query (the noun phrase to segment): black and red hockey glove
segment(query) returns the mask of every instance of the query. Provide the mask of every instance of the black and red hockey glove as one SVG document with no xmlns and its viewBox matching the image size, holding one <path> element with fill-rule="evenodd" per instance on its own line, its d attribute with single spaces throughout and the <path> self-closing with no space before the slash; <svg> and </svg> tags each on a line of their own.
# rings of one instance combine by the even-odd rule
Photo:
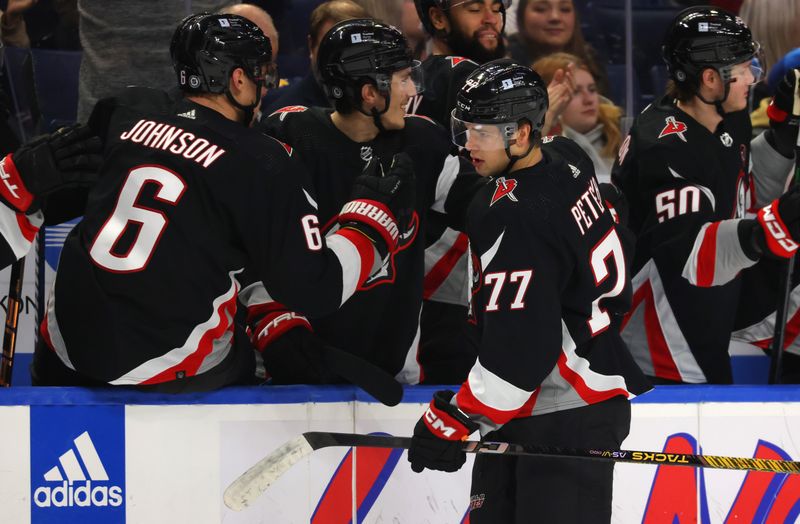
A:
<svg viewBox="0 0 800 524">
<path fill-rule="evenodd" d="M 408 454 L 408 459 L 414 472 L 422 472 L 424 468 L 448 472 L 454 472 L 461 468 L 466 460 L 466 454 L 461 448 L 461 443 L 472 433 L 478 429 L 478 425 L 456 406 L 450 403 L 455 392 L 448 390 L 436 391 L 426 412 L 416 424 Z"/>
<path fill-rule="evenodd" d="M 342 227 L 348 227 L 357 230 L 372 240 L 382 259 L 396 250 L 400 234 L 405 232 L 413 212 L 415 201 L 415 180 L 412 160 L 406 153 L 395 154 L 389 173 L 384 175 L 378 157 L 373 157 L 359 176 L 355 179 L 351 193 L 351 200 L 343 206 L 338 220 Z"/>
<path fill-rule="evenodd" d="M 102 143 L 86 125 L 75 125 L 62 128 L 51 134 L 38 137 L 20 147 L 15 153 L 7 155 L 0 163 L 0 197 L 11 206 L 21 212 L 35 211 L 39 208 L 41 200 L 49 194 L 63 188 L 89 186 L 93 185 L 98 177 L 98 170 L 102 163 Z"/>
<path fill-rule="evenodd" d="M 794 157 L 794 150 L 796 145 L 800 120 L 800 97 L 798 93 L 798 78 L 800 78 L 800 69 L 790 69 L 776 88 L 776 92 L 767 109 L 767 113 L 770 123 L 770 128 L 765 136 L 776 151 L 788 159 Z"/>
<path fill-rule="evenodd" d="M 778 199 L 759 210 L 756 220 L 742 220 L 739 227 L 739 237 L 744 251 L 753 260 L 757 259 L 759 255 L 765 254 L 775 258 L 789 258 L 797 251 L 800 238 L 800 186 L 794 185 Z"/>
<path fill-rule="evenodd" d="M 313 332 L 311 324 L 306 317 L 290 310 L 279 304 L 273 303 L 266 307 L 267 311 L 256 322 L 248 318 L 248 323 L 253 324 L 247 331 L 252 343 L 262 355 L 266 372 L 272 384 L 321 384 L 335 382 L 335 376 L 328 371 L 324 361 L 323 352 L 326 344 Z"/>
</svg>

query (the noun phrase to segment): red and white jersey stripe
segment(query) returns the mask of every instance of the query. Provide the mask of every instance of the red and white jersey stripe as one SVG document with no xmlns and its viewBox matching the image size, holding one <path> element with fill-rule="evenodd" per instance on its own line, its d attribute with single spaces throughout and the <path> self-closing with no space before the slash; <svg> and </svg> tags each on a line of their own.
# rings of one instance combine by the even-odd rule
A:
<svg viewBox="0 0 800 524">
<path fill-rule="evenodd" d="M 682 274 L 691 284 L 700 287 L 709 287 L 723 285 L 737 277 L 741 270 L 751 266 L 757 262 L 747 257 L 741 247 L 737 230 L 740 219 L 730 219 L 717 222 L 707 223 L 700 229 L 688 258 L 684 266 Z"/>
<path fill-rule="evenodd" d="M 425 250 L 425 273 L 423 299 L 463 306 L 468 304 L 468 265 L 467 261 L 468 239 L 466 235 L 447 227 L 441 236 Z"/>
<path fill-rule="evenodd" d="M 43 222 L 43 216 L 41 211 L 28 215 L 18 212 L 3 204 L 0 204 L 0 234 L 8 246 L 10 252 L 6 253 L 1 260 L 3 266 L 21 258 L 27 254 L 31 246 L 33 240 Z"/>
<path fill-rule="evenodd" d="M 645 374 L 671 380 L 692 383 L 704 383 L 708 381 L 696 360 L 687 341 L 684 337 L 667 298 L 661 277 L 653 260 L 649 260 L 632 280 L 634 292 L 632 308 L 625 318 L 622 330 L 622 337 L 640 367 Z"/>
</svg>

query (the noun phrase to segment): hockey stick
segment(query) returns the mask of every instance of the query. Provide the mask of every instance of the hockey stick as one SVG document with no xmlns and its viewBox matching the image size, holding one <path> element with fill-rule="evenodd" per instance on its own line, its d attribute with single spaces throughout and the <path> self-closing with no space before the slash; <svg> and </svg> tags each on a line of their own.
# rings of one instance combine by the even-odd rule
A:
<svg viewBox="0 0 800 524">
<path fill-rule="evenodd" d="M 654 465 L 674 465 L 734 470 L 747 470 L 778 473 L 800 473 L 800 462 L 782 460 L 625 450 L 601 449 L 581 449 L 544 446 L 532 444 L 515 444 L 495 442 L 465 441 L 461 447 L 466 453 L 550 457 L 563 457 Z M 409 449 L 412 439 L 407 437 L 320 432 L 308 432 L 287 442 L 253 466 L 228 486 L 224 493 L 224 501 L 227 507 L 240 512 L 257 498 L 274 482 L 294 465 L 318 449 L 337 446 Z"/>
<path fill-rule="evenodd" d="M 325 363 L 333 373 L 345 379 L 349 382 L 361 388 L 375 399 L 388 406 L 395 406 L 403 399 L 403 388 L 395 379 L 384 370 L 357 356 L 332 346 L 325 346 L 323 352 Z"/>
<path fill-rule="evenodd" d="M 0 363 L 0 387 L 10 387 L 13 369 L 13 362 L 16 345 L 16 339 L 19 317 L 22 305 L 22 292 L 25 261 L 25 256 L 19 260 L 13 263 L 11 267 L 9 289 L 6 308 L 6 315 L 5 328 L 2 346 L 2 363 Z"/>
<path fill-rule="evenodd" d="M 794 270 L 796 256 L 792 255 L 786 263 L 786 269 L 780 274 L 779 287 L 781 294 L 776 309 L 775 324 L 771 351 L 769 384 L 780 384 L 782 380 L 782 365 L 784 349 L 785 328 L 788 317 L 788 311 L 789 301 L 792 290 L 792 277 Z M 800 176 L 800 133 L 798 133 L 795 149 L 795 173 L 789 185 L 797 184 Z M 794 107 L 799 113 L 800 108 Z M 795 104 L 797 107 L 797 94 Z"/>
</svg>

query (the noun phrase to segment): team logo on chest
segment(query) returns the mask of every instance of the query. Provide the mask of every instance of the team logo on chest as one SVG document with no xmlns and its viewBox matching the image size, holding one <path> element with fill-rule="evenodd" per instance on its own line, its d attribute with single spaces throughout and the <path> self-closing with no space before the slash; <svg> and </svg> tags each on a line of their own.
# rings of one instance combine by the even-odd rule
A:
<svg viewBox="0 0 800 524">
<path fill-rule="evenodd" d="M 517 181 L 514 179 L 507 179 L 504 177 L 499 177 L 496 181 L 496 188 L 493 194 L 489 205 L 491 206 L 503 197 L 508 197 L 513 202 L 518 202 L 518 200 L 513 193 L 513 192 L 517 185 Z"/>
<path fill-rule="evenodd" d="M 659 139 L 669 135 L 676 134 L 682 141 L 687 142 L 684 132 L 687 130 L 687 126 L 684 122 L 678 121 L 673 116 L 669 116 L 665 118 L 666 125 L 661 131 L 658 137 Z"/>
<path fill-rule="evenodd" d="M 360 158 L 365 162 L 369 162 L 373 157 L 373 151 L 371 146 L 362 146 L 360 150 Z"/>
<path fill-rule="evenodd" d="M 725 147 L 731 147 L 733 143 L 733 140 L 729 133 L 725 132 L 720 135 L 720 139 L 722 143 Z"/>
</svg>

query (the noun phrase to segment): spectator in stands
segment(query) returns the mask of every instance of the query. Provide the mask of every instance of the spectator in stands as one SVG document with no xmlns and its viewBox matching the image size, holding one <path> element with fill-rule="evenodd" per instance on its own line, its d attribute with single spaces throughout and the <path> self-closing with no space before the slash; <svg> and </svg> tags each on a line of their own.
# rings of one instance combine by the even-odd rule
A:
<svg viewBox="0 0 800 524">
<path fill-rule="evenodd" d="M 574 92 L 571 99 L 561 113 L 550 134 L 559 134 L 575 141 L 592 159 L 599 182 L 609 182 L 611 170 L 622 140 L 620 126 L 621 109 L 599 94 L 595 79 L 585 62 L 577 56 L 564 53 L 555 53 L 539 59 L 533 65 L 533 69 L 540 74 L 545 82 L 549 83 L 558 70 L 565 70 L 573 63 Z"/>
<path fill-rule="evenodd" d="M 267 94 L 262 104 L 262 111 L 265 116 L 280 108 L 295 105 L 310 107 L 329 107 L 330 103 L 324 93 L 319 83 L 315 72 L 316 56 L 322 38 L 335 24 L 345 20 L 368 17 L 367 12 L 358 4 L 351 0 L 330 0 L 321 4 L 311 12 L 309 23 L 308 45 L 311 69 L 300 81 Z"/>
<path fill-rule="evenodd" d="M 532 63 L 544 56 L 556 52 L 566 52 L 580 57 L 587 65 L 597 83 L 600 92 L 605 95 L 609 94 L 608 79 L 602 60 L 596 51 L 585 41 L 581 31 L 577 12 L 572 0 L 520 0 L 517 5 L 516 16 L 518 32 L 509 37 L 509 56 L 523 63 Z"/>
<path fill-rule="evenodd" d="M 797 29 L 800 25 L 800 4 L 795 0 L 745 0 L 742 4 L 740 14 L 745 23 L 751 28 L 755 39 L 761 44 L 761 52 L 759 57 L 763 69 L 768 73 L 779 60 L 795 48 L 800 46 L 800 33 Z M 751 119 L 755 133 L 762 131 L 767 127 L 769 121 L 766 115 L 766 111 L 770 98 L 774 93 L 774 87 L 784 77 L 785 72 L 773 77 L 773 83 L 762 83 L 754 87 L 752 105 L 755 109 L 751 115 Z"/>
</svg>

